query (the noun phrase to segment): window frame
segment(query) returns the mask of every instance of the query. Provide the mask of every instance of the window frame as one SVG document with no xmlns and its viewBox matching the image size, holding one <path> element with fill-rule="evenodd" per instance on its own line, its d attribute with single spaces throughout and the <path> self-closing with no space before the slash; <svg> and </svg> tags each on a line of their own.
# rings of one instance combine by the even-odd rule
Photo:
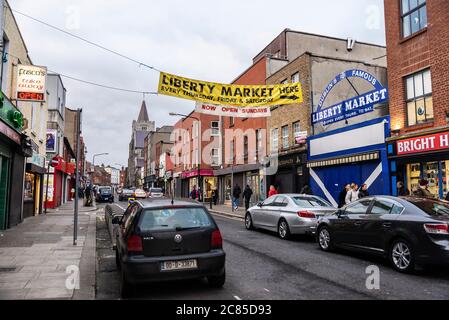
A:
<svg viewBox="0 0 449 320">
<path fill-rule="evenodd" d="M 433 118 L 427 118 L 427 104 L 426 102 L 428 98 L 432 98 L 432 110 L 433 108 L 433 96 L 432 77 L 432 73 L 430 68 L 426 68 L 417 72 L 415 72 L 404 77 L 404 95 L 406 112 L 407 124 L 408 127 L 419 125 L 435 121 L 433 116 Z M 419 123 L 417 119 L 418 118 L 417 107 L 417 101 L 422 99 L 424 100 L 424 109 L 425 107 L 424 113 L 425 121 Z M 417 75 L 421 75 L 422 81 L 423 94 L 416 97 L 416 89 L 415 78 Z M 408 105 L 414 101 L 415 107 L 415 123 L 410 125 L 409 118 L 409 112 Z M 430 77 L 430 93 L 425 94 L 425 85 L 424 74 L 429 71 Z M 407 83 L 408 79 L 413 79 L 413 98 L 408 98 L 409 95 Z M 433 109 L 432 111 L 433 115 L 434 113 Z"/>
<path fill-rule="evenodd" d="M 290 137 L 289 130 L 289 125 L 286 125 L 281 127 L 281 133 L 282 149 L 287 149 L 290 147 L 290 143 L 289 138 Z M 284 135 L 284 132 L 286 132 L 286 135 Z"/>
<path fill-rule="evenodd" d="M 299 83 L 300 81 L 300 76 L 299 71 L 294 73 L 291 75 L 291 83 Z M 297 76 L 297 81 L 294 81 L 294 77 Z"/>
<path fill-rule="evenodd" d="M 220 124 L 218 120 L 215 120 L 211 121 L 211 136 L 214 137 L 219 137 L 220 135 Z M 215 124 L 218 126 L 214 127 L 214 125 Z M 216 130 L 216 133 L 213 132 Z"/>
<path fill-rule="evenodd" d="M 279 150 L 279 128 L 273 128 L 271 131 L 271 151 L 275 151 Z M 273 147 L 276 146 L 275 148 Z M 276 140 L 276 144 L 275 142 Z"/>
<path fill-rule="evenodd" d="M 427 5 L 427 0 L 423 0 L 425 1 L 419 5 L 419 0 L 417 0 L 418 4 L 415 8 L 411 9 L 410 8 L 410 0 L 405 0 L 407 1 L 409 6 L 408 11 L 404 13 L 403 4 L 403 0 L 399 0 L 400 4 L 399 6 L 400 8 L 401 33 L 402 39 L 406 39 L 410 37 L 427 28 L 428 24 Z M 421 27 L 421 9 L 426 6 L 426 25 L 421 28 L 414 32 L 412 30 L 412 18 L 411 20 L 412 15 L 416 12 L 418 12 L 419 22 Z M 410 17 L 409 23 L 410 33 L 411 34 L 405 35 L 404 24 L 404 20 L 406 17 Z"/>
</svg>

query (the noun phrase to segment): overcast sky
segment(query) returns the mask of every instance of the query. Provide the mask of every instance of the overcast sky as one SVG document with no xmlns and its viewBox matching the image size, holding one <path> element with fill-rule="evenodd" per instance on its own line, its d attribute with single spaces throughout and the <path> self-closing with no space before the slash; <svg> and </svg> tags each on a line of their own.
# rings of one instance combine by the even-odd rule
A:
<svg viewBox="0 0 449 320">
<path fill-rule="evenodd" d="M 383 0 L 289 0 L 277 1 L 229 0 L 223 1 L 145 0 L 8 0 L 12 8 L 76 34 L 164 71 L 192 78 L 227 83 L 231 81 L 251 64 L 252 58 L 285 28 L 344 38 L 352 37 L 360 41 L 385 45 Z M 16 13 L 16 18 L 34 64 L 46 66 L 53 71 L 94 82 L 141 91 L 157 91 L 158 73 L 118 57 L 33 21 Z M 95 161 L 107 164 L 127 164 L 132 119 L 137 118 L 142 99 L 142 94 L 118 92 L 86 85 L 63 77 L 67 93 L 67 106 L 71 108 L 83 107 L 83 131 L 88 151 L 87 158 L 90 162 L 94 153 L 108 152 L 111 154 Z M 171 112 L 188 113 L 194 108 L 194 102 L 166 96 L 145 96 L 150 118 L 156 122 L 156 126 L 171 125 L 177 120 L 167 114 Z"/>
</svg>

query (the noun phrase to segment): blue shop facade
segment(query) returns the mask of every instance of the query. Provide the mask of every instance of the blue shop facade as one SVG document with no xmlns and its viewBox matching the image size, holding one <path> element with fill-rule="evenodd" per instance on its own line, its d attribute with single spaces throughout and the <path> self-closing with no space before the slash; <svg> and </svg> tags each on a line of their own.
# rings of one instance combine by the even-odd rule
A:
<svg viewBox="0 0 449 320">
<path fill-rule="evenodd" d="M 390 136 L 390 119 L 388 113 L 388 88 L 381 83 L 386 83 L 386 69 L 368 66 L 364 68 L 351 69 L 340 73 L 326 86 L 313 109 L 311 120 L 314 134 L 307 139 L 308 159 L 307 164 L 310 175 L 310 185 L 314 194 L 327 200 L 335 206 L 339 205 L 339 195 L 347 183 L 366 184 L 371 195 L 391 195 L 390 169 L 386 141 Z"/>
</svg>

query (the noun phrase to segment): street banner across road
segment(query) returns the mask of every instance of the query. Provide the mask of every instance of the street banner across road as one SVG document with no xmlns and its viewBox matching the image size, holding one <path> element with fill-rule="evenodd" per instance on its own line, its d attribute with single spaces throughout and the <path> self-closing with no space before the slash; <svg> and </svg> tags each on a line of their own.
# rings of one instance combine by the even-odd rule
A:
<svg viewBox="0 0 449 320">
<path fill-rule="evenodd" d="M 197 102 L 195 110 L 200 113 L 213 115 L 224 116 L 247 118 L 270 117 L 271 113 L 270 107 L 243 107 L 227 106 L 211 104 L 201 102 Z"/>
<path fill-rule="evenodd" d="M 265 107 L 269 106 L 299 103 L 303 102 L 301 83 L 280 84 L 272 85 L 240 85 L 224 84 L 195 80 L 181 77 L 161 72 L 159 82 L 158 93 L 175 97 L 215 104 L 220 105 L 226 105 L 240 107 L 254 107 L 261 106 Z"/>
</svg>

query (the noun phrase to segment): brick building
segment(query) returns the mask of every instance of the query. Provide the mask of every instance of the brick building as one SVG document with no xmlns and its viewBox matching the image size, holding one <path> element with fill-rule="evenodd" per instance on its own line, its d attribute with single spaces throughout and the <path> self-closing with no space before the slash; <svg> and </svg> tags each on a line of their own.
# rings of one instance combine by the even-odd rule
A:
<svg viewBox="0 0 449 320">
<path fill-rule="evenodd" d="M 214 174 L 214 170 L 219 168 L 221 161 L 221 145 L 220 124 L 218 116 L 203 114 L 192 111 L 190 114 L 176 122 L 173 132 L 171 136 L 171 140 L 174 144 L 171 153 L 174 160 L 174 164 L 173 172 L 175 196 L 187 197 L 194 186 L 199 187 L 203 190 L 203 199 L 206 200 L 211 196 L 212 189 L 217 187 L 218 181 Z"/>
<path fill-rule="evenodd" d="M 449 2 L 445 0 L 409 1 L 389 0 L 384 2 L 385 12 L 390 102 L 391 127 L 393 135 L 389 140 L 389 153 L 391 161 L 392 177 L 391 182 L 393 194 L 397 194 L 396 185 L 397 181 L 403 181 L 409 191 L 417 188 L 419 180 L 425 177 L 429 182 L 429 190 L 437 197 L 443 198 L 449 189 L 447 176 L 449 168 L 449 146 L 446 142 L 449 134 L 449 97 L 447 93 L 447 85 L 449 78 Z"/>
</svg>

